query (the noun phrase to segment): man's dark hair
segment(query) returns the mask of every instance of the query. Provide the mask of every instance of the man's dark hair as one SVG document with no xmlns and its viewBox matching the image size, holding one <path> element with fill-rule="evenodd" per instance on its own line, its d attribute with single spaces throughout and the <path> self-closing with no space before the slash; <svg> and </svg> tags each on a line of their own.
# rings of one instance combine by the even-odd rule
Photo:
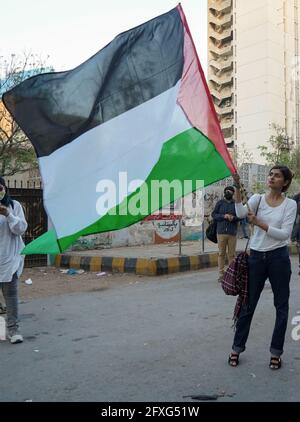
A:
<svg viewBox="0 0 300 422">
<path fill-rule="evenodd" d="M 224 193 L 228 190 L 232 191 L 234 194 L 235 191 L 233 186 L 226 186 L 224 189 Z"/>
</svg>

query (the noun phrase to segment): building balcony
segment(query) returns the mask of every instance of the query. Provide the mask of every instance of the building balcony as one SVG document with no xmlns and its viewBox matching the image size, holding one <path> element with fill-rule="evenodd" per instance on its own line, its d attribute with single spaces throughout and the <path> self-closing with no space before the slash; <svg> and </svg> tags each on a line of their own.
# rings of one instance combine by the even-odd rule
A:
<svg viewBox="0 0 300 422">
<path fill-rule="evenodd" d="M 228 108 L 233 108 L 233 93 L 231 96 L 219 99 L 214 96 L 212 96 L 215 106 L 221 108 L 219 109 Z M 210 92 L 212 91 L 211 89 Z"/>
<path fill-rule="evenodd" d="M 209 61 L 209 65 L 217 71 L 220 72 L 233 69 L 233 62 L 232 58 L 226 60 L 224 59 L 216 60 L 212 59 Z"/>
<path fill-rule="evenodd" d="M 233 39 L 233 35 L 231 27 L 230 29 L 223 30 L 222 32 L 214 31 L 210 31 L 209 36 L 210 39 L 220 41 L 227 42 L 232 40 Z"/>
<path fill-rule="evenodd" d="M 230 143 L 233 138 L 234 128 L 233 124 L 228 128 L 223 127 L 222 123 L 221 122 L 221 127 L 223 134 L 224 138 L 226 139 L 230 139 Z"/>
<path fill-rule="evenodd" d="M 231 99 L 233 93 L 233 89 L 230 87 L 225 88 L 220 91 L 218 91 L 210 87 L 210 92 L 212 96 L 216 98 L 220 102 L 226 99 Z"/>
<path fill-rule="evenodd" d="M 233 119 L 229 119 L 227 120 L 225 119 L 221 119 L 220 124 L 222 128 L 222 130 L 234 128 L 233 127 L 234 124 Z"/>
<path fill-rule="evenodd" d="M 222 1 L 214 0 L 210 0 L 209 3 L 209 9 L 211 9 L 215 10 L 219 12 L 227 13 L 227 12 L 231 11 L 232 5 L 232 0 L 220 0 Z"/>
<path fill-rule="evenodd" d="M 211 73 L 209 75 L 208 80 L 219 86 L 215 86 L 215 87 L 218 91 L 218 87 L 230 84 L 234 85 L 233 84 L 233 76 L 232 72 L 228 72 L 226 73 L 224 72 L 218 75 Z"/>
<path fill-rule="evenodd" d="M 231 114 L 233 119 L 233 117 L 234 110 L 233 106 L 228 106 L 224 107 L 217 105 L 215 105 L 215 108 L 218 115 L 221 116 L 228 114 Z"/>
<path fill-rule="evenodd" d="M 222 56 L 221 56 L 217 53 L 208 49 L 208 55 L 209 61 L 214 60 L 212 61 L 219 62 L 224 61 L 232 62 L 233 60 L 233 49 L 228 53 L 230 54 L 226 54 Z"/>
<path fill-rule="evenodd" d="M 211 52 L 215 54 L 219 57 L 229 56 L 233 56 L 233 48 L 231 44 L 224 45 L 220 47 L 220 48 L 216 46 L 211 42 L 210 41 L 208 48 L 209 52 Z"/>
<path fill-rule="evenodd" d="M 232 14 L 230 13 L 225 14 L 219 17 L 214 16 L 210 11 L 208 19 L 209 24 L 213 30 L 215 30 L 215 26 L 223 26 L 223 30 L 224 29 L 231 27 L 232 21 Z"/>
</svg>

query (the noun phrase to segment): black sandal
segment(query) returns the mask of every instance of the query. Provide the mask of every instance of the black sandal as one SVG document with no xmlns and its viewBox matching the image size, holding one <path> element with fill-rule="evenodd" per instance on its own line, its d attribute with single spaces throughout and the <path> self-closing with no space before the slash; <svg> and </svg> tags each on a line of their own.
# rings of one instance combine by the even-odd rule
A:
<svg viewBox="0 0 300 422">
<path fill-rule="evenodd" d="M 239 354 L 237 353 L 230 353 L 228 360 L 228 364 L 233 367 L 234 367 L 238 366 L 239 362 Z"/>
<path fill-rule="evenodd" d="M 277 370 L 281 368 L 281 358 L 279 357 L 272 356 L 270 359 L 269 368 L 273 370 Z"/>
</svg>

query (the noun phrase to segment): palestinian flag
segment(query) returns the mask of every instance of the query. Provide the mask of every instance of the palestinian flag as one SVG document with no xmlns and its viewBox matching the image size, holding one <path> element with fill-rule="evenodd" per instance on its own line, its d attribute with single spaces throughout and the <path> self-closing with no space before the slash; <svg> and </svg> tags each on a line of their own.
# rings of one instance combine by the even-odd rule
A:
<svg viewBox="0 0 300 422">
<path fill-rule="evenodd" d="M 120 229 L 140 221 L 150 214 L 183 195 L 175 192 L 167 199 L 162 195 L 158 201 L 151 201 L 151 181 L 191 180 L 193 184 L 188 191 L 196 190 L 196 180 L 203 180 L 205 186 L 227 177 L 236 171 L 228 152 L 205 79 L 182 8 L 178 6 L 172 10 L 118 36 L 109 44 L 88 60 L 71 71 L 38 75 L 30 78 L 3 95 L 4 104 L 31 141 L 37 154 L 43 183 L 45 208 L 55 227 L 27 246 L 23 253 L 59 253 L 68 248 L 79 236 Z M 140 181 L 131 192 L 125 188 L 120 174 L 126 175 L 128 181 Z M 105 197 L 103 181 L 110 183 L 116 194 Z M 131 212 L 133 202 L 140 212 Z M 109 207 L 109 211 L 104 208 L 104 197 Z"/>
</svg>

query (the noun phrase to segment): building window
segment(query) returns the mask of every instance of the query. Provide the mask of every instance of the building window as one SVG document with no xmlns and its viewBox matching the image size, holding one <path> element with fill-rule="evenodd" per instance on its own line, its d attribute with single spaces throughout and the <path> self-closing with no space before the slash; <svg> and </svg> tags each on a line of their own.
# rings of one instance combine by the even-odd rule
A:
<svg viewBox="0 0 300 422">
<path fill-rule="evenodd" d="M 235 140 L 237 140 L 237 128 L 235 128 Z"/>
<path fill-rule="evenodd" d="M 237 123 L 237 112 L 235 110 L 235 123 Z"/>
<path fill-rule="evenodd" d="M 234 98 L 235 96 L 235 106 L 237 106 L 237 95 L 235 94 Z"/>
</svg>

